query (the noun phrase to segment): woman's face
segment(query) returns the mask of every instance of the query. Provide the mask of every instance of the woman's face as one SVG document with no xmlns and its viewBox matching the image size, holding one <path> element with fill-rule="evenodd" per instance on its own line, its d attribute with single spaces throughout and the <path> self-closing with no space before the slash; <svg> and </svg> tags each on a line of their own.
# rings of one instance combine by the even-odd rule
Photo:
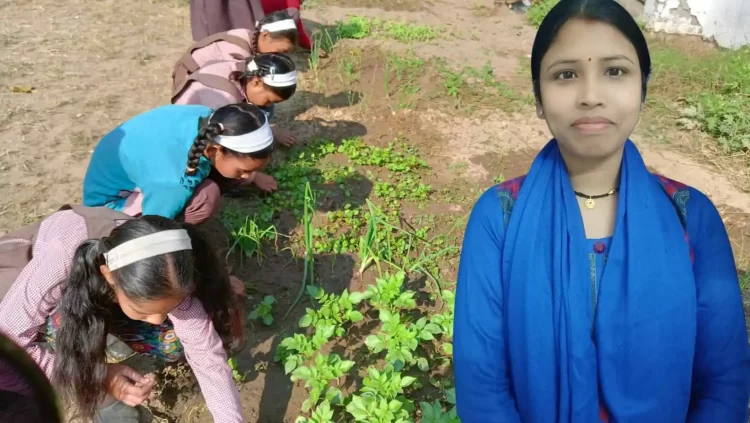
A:
<svg viewBox="0 0 750 423">
<path fill-rule="evenodd" d="M 280 96 L 269 89 L 268 88 L 260 77 L 254 77 L 249 79 L 246 85 L 246 94 L 248 102 L 258 107 L 267 107 L 273 104 L 281 102 L 285 100 Z"/>
<path fill-rule="evenodd" d="M 566 23 L 559 32 L 557 38 L 541 61 L 540 78 L 541 104 L 537 104 L 537 111 L 546 121 L 551 132 L 558 141 L 561 151 L 565 154 L 580 158 L 602 159 L 618 153 L 637 125 L 642 104 L 641 74 L 638 57 L 634 47 L 617 29 L 605 23 L 575 19 Z"/>
<path fill-rule="evenodd" d="M 126 296 L 124 292 L 120 289 L 115 280 L 112 273 L 106 265 L 102 265 L 100 269 L 107 282 L 112 288 L 115 294 L 115 300 L 119 305 L 123 312 L 129 319 L 146 322 L 153 325 L 161 325 L 167 318 L 169 313 L 179 305 L 184 300 L 184 296 L 169 297 L 165 298 L 145 301 L 135 301 Z"/>
<path fill-rule="evenodd" d="M 268 31 L 264 31 L 259 34 L 258 41 L 258 51 L 263 54 L 268 53 L 275 53 L 288 54 L 293 50 L 295 46 L 289 39 L 279 36 L 274 39 Z"/>
<path fill-rule="evenodd" d="M 207 147 L 205 153 L 207 157 L 211 162 L 214 168 L 223 176 L 230 179 L 246 179 L 254 172 L 263 168 L 271 158 L 257 159 L 250 157 L 242 157 L 226 153 L 226 152 L 214 145 Z"/>
</svg>

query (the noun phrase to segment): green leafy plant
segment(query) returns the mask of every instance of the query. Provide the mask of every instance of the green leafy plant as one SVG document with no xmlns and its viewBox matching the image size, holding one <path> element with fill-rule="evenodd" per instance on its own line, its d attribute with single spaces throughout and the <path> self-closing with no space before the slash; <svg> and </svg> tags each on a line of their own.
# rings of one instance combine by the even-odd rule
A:
<svg viewBox="0 0 750 423">
<path fill-rule="evenodd" d="M 361 39 L 370 35 L 372 28 L 372 21 L 367 18 L 359 16 L 352 16 L 346 21 L 341 21 L 337 22 L 337 33 L 339 38 Z"/>
<path fill-rule="evenodd" d="M 267 326 L 271 326 L 273 322 L 272 310 L 275 299 L 274 297 L 269 295 L 269 296 L 264 297 L 263 301 L 250 313 L 248 317 L 252 320 L 261 319 L 263 323 Z"/>
<path fill-rule="evenodd" d="M 357 292 L 349 293 L 348 290 L 344 290 L 341 295 L 327 294 L 320 288 L 310 286 L 308 289 L 310 296 L 319 303 L 319 309 L 306 308 L 306 314 L 299 320 L 299 326 L 304 328 L 308 327 L 331 326 L 335 327 L 334 334 L 341 337 L 345 331 L 343 325 L 350 322 L 355 323 L 361 321 L 363 317 L 362 313 L 353 307 L 358 304 L 364 299 L 365 294 Z"/>
<path fill-rule="evenodd" d="M 422 423 L 460 423 L 460 419 L 459 419 L 455 408 L 449 411 L 444 411 L 442 404 L 438 400 L 430 403 L 426 402 L 420 402 L 420 407 L 422 414 Z"/>
<path fill-rule="evenodd" d="M 298 367 L 303 365 L 308 360 L 312 358 L 315 353 L 333 337 L 335 330 L 335 325 L 321 326 L 317 327 L 311 338 L 301 334 L 295 334 L 281 341 L 277 349 L 275 356 L 275 361 L 284 363 L 285 373 L 290 374 Z"/>
<path fill-rule="evenodd" d="M 247 216 L 243 224 L 231 230 L 232 239 L 234 240 L 227 254 L 227 257 L 239 249 L 247 258 L 257 255 L 260 261 L 262 257 L 260 247 L 263 242 L 277 241 L 279 235 L 274 225 L 267 225 L 264 230 L 257 224 L 255 220 Z"/>
<path fill-rule="evenodd" d="M 399 272 L 394 275 L 377 279 L 375 284 L 368 286 L 365 295 L 376 309 L 394 312 L 400 309 L 412 309 L 416 307 L 415 292 L 408 290 L 404 290 L 403 286 L 405 278 L 405 272 Z"/>
<path fill-rule="evenodd" d="M 372 396 L 379 396 L 388 399 L 395 399 L 404 393 L 404 388 L 408 387 L 416 381 L 416 378 L 409 376 L 402 376 L 401 372 L 397 371 L 392 364 L 387 364 L 382 371 L 378 371 L 374 366 L 367 369 L 367 374 L 363 381 L 363 386 L 360 391 L 364 394 L 368 394 Z"/>
<path fill-rule="evenodd" d="M 306 417 L 300 416 L 295 420 L 295 423 L 333 423 L 334 412 L 331 408 L 331 404 L 326 400 L 324 400 L 313 410 L 310 417 Z"/>
<path fill-rule="evenodd" d="M 428 369 L 429 364 L 424 360 L 420 360 L 414 354 L 421 341 L 430 341 L 435 339 L 434 335 L 441 333 L 440 327 L 432 323 L 428 323 L 426 318 L 421 318 L 413 324 L 402 323 L 402 316 L 398 312 L 392 313 L 384 309 L 379 312 L 379 317 L 382 323 L 381 329 L 377 335 L 370 335 L 365 339 L 365 343 L 371 352 L 376 354 L 382 351 L 387 350 L 385 359 L 399 370 L 405 364 L 413 365 L 418 364 L 423 371 Z"/>
<path fill-rule="evenodd" d="M 291 377 L 292 381 L 296 381 L 301 380 L 305 382 L 305 388 L 309 388 L 309 398 L 303 402 L 302 410 L 307 411 L 316 405 L 321 398 L 324 398 L 331 403 L 336 404 L 340 404 L 344 398 L 340 388 L 329 386 L 329 384 L 345 375 L 354 365 L 354 361 L 347 360 L 343 360 L 336 354 L 326 355 L 318 354 L 310 366 L 299 366 L 292 373 Z"/>
<path fill-rule="evenodd" d="M 389 401 L 386 399 L 373 396 L 357 396 L 355 395 L 345 409 L 353 418 L 355 422 L 374 423 L 410 423 L 408 410 L 404 409 L 402 402 L 394 399 Z"/>
<path fill-rule="evenodd" d="M 230 357 L 228 360 L 228 364 L 232 372 L 233 379 L 238 383 L 242 383 L 245 379 L 245 375 L 239 371 L 237 361 L 235 357 Z"/>
</svg>

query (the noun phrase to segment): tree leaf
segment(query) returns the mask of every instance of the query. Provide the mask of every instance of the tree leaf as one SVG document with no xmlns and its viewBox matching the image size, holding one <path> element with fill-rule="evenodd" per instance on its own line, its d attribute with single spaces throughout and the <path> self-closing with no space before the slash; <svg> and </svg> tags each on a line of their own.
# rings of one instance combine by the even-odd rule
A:
<svg viewBox="0 0 750 423">
<path fill-rule="evenodd" d="M 418 367 L 421 371 L 426 372 L 429 370 L 429 364 L 427 359 L 423 357 L 419 357 L 417 361 L 417 365 Z"/>
<path fill-rule="evenodd" d="M 275 302 L 275 298 L 274 297 L 269 295 L 264 298 L 263 303 L 270 305 L 274 303 Z"/>
<path fill-rule="evenodd" d="M 264 315 L 263 318 L 263 323 L 267 326 L 271 326 L 273 322 L 273 317 L 270 315 Z"/>
</svg>

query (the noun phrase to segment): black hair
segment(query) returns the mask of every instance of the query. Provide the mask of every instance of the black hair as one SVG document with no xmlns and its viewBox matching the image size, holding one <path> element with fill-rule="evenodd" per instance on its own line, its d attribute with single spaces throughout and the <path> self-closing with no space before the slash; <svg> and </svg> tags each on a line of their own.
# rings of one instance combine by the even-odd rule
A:
<svg viewBox="0 0 750 423">
<path fill-rule="evenodd" d="M 540 73 L 541 62 L 563 26 L 571 19 L 581 19 L 606 23 L 614 27 L 626 37 L 634 47 L 638 56 L 642 79 L 642 100 L 645 101 L 647 86 L 651 71 L 651 58 L 646 40 L 639 26 L 627 10 L 616 1 L 608 0 L 562 0 L 553 7 L 543 20 L 537 32 L 534 42 L 531 57 L 531 69 L 534 92 L 537 101 L 541 104 Z"/>
<path fill-rule="evenodd" d="M 63 394 L 71 396 L 83 416 L 92 417 L 105 395 L 102 385 L 107 374 L 105 350 L 113 313 L 117 313 L 113 290 L 100 271 L 100 266 L 105 263 L 104 254 L 124 242 L 165 230 L 186 229 L 191 239 L 192 250 L 178 251 L 144 259 L 111 272 L 117 286 L 130 300 L 152 300 L 181 295 L 191 295 L 199 301 L 212 320 L 218 333 L 223 336 L 231 335 L 235 342 L 241 342 L 243 335 L 243 319 L 239 299 L 231 290 L 228 273 L 205 234 L 194 227 L 157 216 L 144 216 L 126 222 L 112 231 L 108 237 L 87 240 L 78 247 L 74 256 L 70 275 L 64 287 L 59 307 L 61 322 L 55 341 L 56 357 L 53 378 Z"/>
<path fill-rule="evenodd" d="M 267 119 L 262 110 L 256 106 L 248 103 L 240 103 L 226 105 L 216 109 L 210 117 L 198 119 L 198 133 L 188 154 L 186 174 L 191 175 L 195 174 L 204 151 L 211 143 L 216 143 L 216 139 L 219 135 L 236 136 L 246 134 L 257 130 L 264 125 Z M 266 148 L 252 153 L 241 153 L 219 145 L 223 153 L 240 157 L 250 157 L 256 159 L 263 159 L 269 157 L 273 150 L 273 144 Z"/>
<path fill-rule="evenodd" d="M 0 332 L 0 380 L 18 380 L 17 388 L 25 388 L 23 393 L 0 389 L 0 421 L 23 423 L 62 423 L 62 418 L 56 394 L 50 382 L 34 361 L 25 351 L 6 336 Z"/>
<path fill-rule="evenodd" d="M 241 73 L 237 72 L 230 76 L 230 79 L 238 80 L 244 89 L 252 78 L 257 77 L 261 78 L 273 74 L 284 74 L 296 71 L 296 66 L 293 60 L 289 56 L 279 53 L 264 53 L 245 59 L 248 66 L 252 61 L 257 65 L 258 69 Z M 284 100 L 288 99 L 296 92 L 297 84 L 285 87 L 275 87 L 267 85 L 264 81 L 264 87 L 280 97 Z"/>
<path fill-rule="evenodd" d="M 258 39 L 261 33 L 261 29 L 262 25 L 280 21 L 292 19 L 292 17 L 285 11 L 278 11 L 265 15 L 262 19 L 258 21 L 251 43 L 251 56 L 258 54 Z M 296 28 L 280 31 L 268 32 L 272 39 L 278 39 L 283 38 L 289 41 L 293 45 L 298 45 L 298 32 Z"/>
</svg>

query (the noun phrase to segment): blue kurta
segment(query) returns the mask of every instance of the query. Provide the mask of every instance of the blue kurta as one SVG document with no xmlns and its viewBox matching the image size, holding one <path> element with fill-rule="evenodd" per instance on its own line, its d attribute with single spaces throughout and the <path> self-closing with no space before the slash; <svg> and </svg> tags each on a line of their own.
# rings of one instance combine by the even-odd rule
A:
<svg viewBox="0 0 750 423">
<path fill-rule="evenodd" d="M 454 338 L 455 378 L 459 417 L 466 423 L 555 423 L 521 418 L 533 414 L 534 410 L 525 410 L 514 392 L 525 389 L 526 380 L 515 380 L 507 351 L 515 343 L 523 340 L 509 339 L 506 320 L 516 318 L 504 312 L 508 293 L 503 292 L 503 266 L 509 265 L 503 253 L 507 227 L 514 200 L 523 179 L 519 179 L 491 188 L 478 201 L 474 207 L 465 233 L 457 287 Z M 719 213 L 707 197 L 695 189 L 681 186 L 689 192 L 686 226 L 692 252 L 697 311 L 680 317 L 697 321 L 697 333 L 689 403 L 686 416 L 672 415 L 673 421 L 745 423 L 747 416 L 750 377 L 748 341 L 736 270 L 729 239 Z M 588 277 L 579 283 L 590 285 L 592 317 L 595 312 L 611 238 L 586 241 L 589 270 Z M 592 338 L 627 336 L 627 334 L 592 334 Z M 607 401 L 601 393 L 601 379 L 599 402 L 603 410 L 607 410 Z M 652 354 L 677 354 L 681 352 L 659 350 L 657 345 Z M 640 409 L 642 404 L 635 402 L 625 408 Z M 628 398 L 616 398 L 618 404 L 627 403 Z M 530 337 L 541 336 L 533 330 L 525 335 Z M 549 404 L 549 410 L 558 408 L 558 404 Z M 619 421 L 634 421 L 623 416 Z M 629 368 L 622 368 L 623 375 L 629 372 Z M 663 409 L 671 404 L 662 404 Z"/>
<path fill-rule="evenodd" d="M 210 116 L 211 109 L 198 105 L 166 105 L 141 114 L 125 122 L 103 137 L 94 150 L 83 184 L 83 203 L 87 206 L 105 206 L 121 211 L 126 203 L 122 194 L 138 188 L 143 194 L 143 214 L 174 218 L 182 212 L 197 186 L 208 176 L 212 165 L 202 156 L 197 173 L 191 176 L 185 175 L 188 153 L 197 135 L 199 118 Z"/>
</svg>

